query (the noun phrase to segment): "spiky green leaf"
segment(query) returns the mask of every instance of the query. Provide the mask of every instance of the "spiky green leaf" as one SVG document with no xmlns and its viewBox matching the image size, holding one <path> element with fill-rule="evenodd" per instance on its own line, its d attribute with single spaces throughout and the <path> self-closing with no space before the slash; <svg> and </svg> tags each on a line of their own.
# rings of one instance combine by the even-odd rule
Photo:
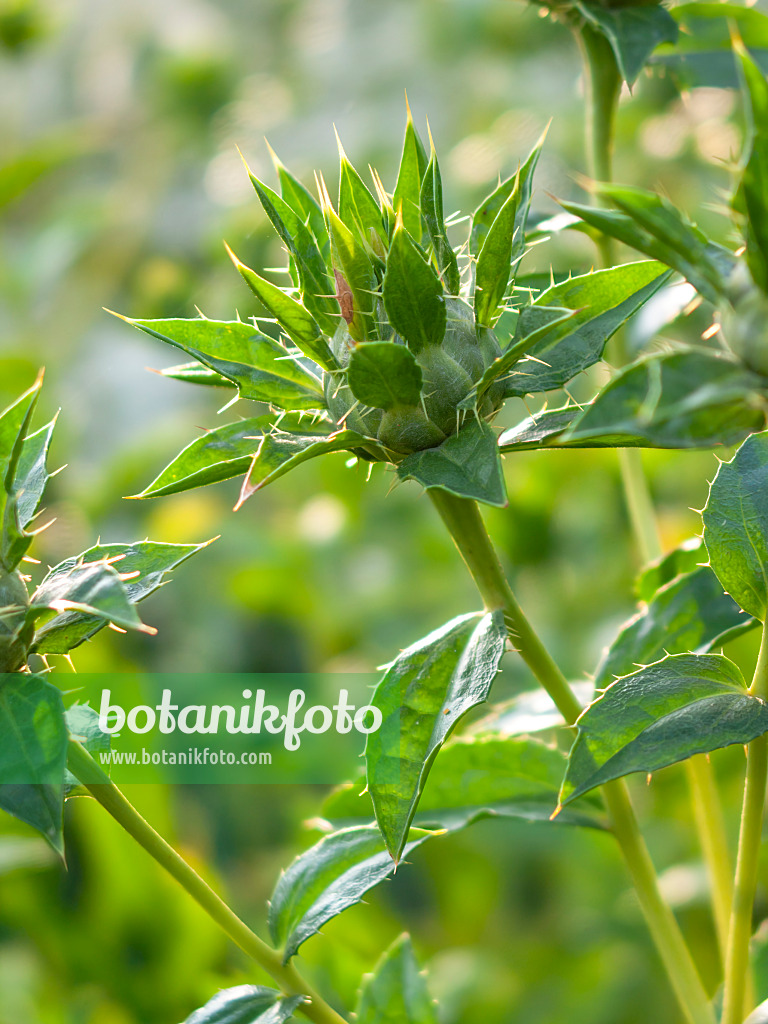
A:
<svg viewBox="0 0 768 1024">
<path fill-rule="evenodd" d="M 393 235 L 383 285 L 383 299 L 388 317 L 393 327 L 405 340 L 416 354 L 428 345 L 439 345 L 443 339 L 446 327 L 446 308 L 443 288 L 434 270 L 424 259 L 403 225 L 399 223 Z"/>
<path fill-rule="evenodd" d="M 382 726 L 367 737 L 366 747 L 367 780 L 378 823 L 393 859 L 399 860 L 433 761 L 452 730 L 469 709 L 486 700 L 506 646 L 507 632 L 502 612 L 480 616 L 472 614 L 455 619 L 402 652 L 389 667 L 374 694 L 372 703 L 382 714 Z"/>
<path fill-rule="evenodd" d="M 360 826 L 341 830 L 324 838 L 293 861 L 280 878 L 270 901 L 269 926 L 273 941 L 282 951 L 284 963 L 288 961 L 305 941 L 320 930 L 325 923 L 349 907 L 359 903 L 365 894 L 391 874 L 395 866 L 387 851 L 378 829 L 374 826 Z M 431 832 L 412 828 L 404 853 L 409 853 L 431 836 Z"/>
<path fill-rule="evenodd" d="M 678 36 L 678 25 L 669 12 L 659 3 L 652 2 L 640 5 L 609 7 L 577 0 L 575 6 L 588 22 L 608 40 L 622 78 L 632 87 L 656 47 L 663 43 L 674 43 Z"/>
<path fill-rule="evenodd" d="M 175 544 L 147 541 L 132 543 L 115 543 L 95 546 L 78 557 L 62 562 L 54 571 L 60 576 L 76 569 L 78 564 L 108 562 L 120 575 L 128 578 L 122 580 L 122 589 L 129 603 L 133 605 L 143 600 L 163 586 L 169 573 L 192 556 L 205 548 L 208 544 Z M 35 634 L 34 649 L 42 653 L 65 653 L 91 637 L 105 625 L 107 620 L 117 621 L 105 614 L 109 609 L 105 604 L 101 613 L 95 615 L 83 609 L 65 609 L 41 627 Z"/>
<path fill-rule="evenodd" d="M 678 654 L 617 680 L 586 709 L 577 721 L 578 735 L 570 754 L 568 768 L 561 794 L 561 803 L 565 804 L 605 782 L 636 772 L 650 773 L 693 756 L 734 744 L 746 744 L 768 731 L 768 704 L 749 694 L 738 667 L 721 655 L 707 654 L 700 655 Z"/>
<path fill-rule="evenodd" d="M 414 453 L 403 460 L 398 466 L 398 475 L 402 480 L 413 479 L 426 488 L 439 488 L 457 495 L 500 507 L 507 506 L 506 490 L 496 438 L 491 428 L 485 421 L 472 418 L 456 433 L 450 436 L 439 446 Z"/>
<path fill-rule="evenodd" d="M 249 324 L 238 321 L 225 322 L 206 319 L 136 320 L 122 318 L 149 335 L 181 349 L 237 385 L 241 397 L 272 404 L 284 409 L 295 410 L 321 409 L 325 406 L 321 380 L 296 359 L 292 358 L 281 345 Z"/>
<path fill-rule="evenodd" d="M 747 438 L 729 463 L 721 463 L 711 487 L 703 514 L 705 542 L 711 565 L 725 591 L 748 613 L 761 621 L 765 620 L 768 596 L 768 431 Z"/>
<path fill-rule="evenodd" d="M 691 350 L 651 356 L 641 360 L 624 370 L 600 392 L 595 401 L 564 431 L 562 442 L 612 439 L 617 446 L 628 444 L 664 448 L 692 448 L 734 444 L 765 425 L 765 406 L 761 396 L 762 379 L 733 361 L 713 353 Z"/>
<path fill-rule="evenodd" d="M 0 734 L 4 738 L 0 748 L 0 808 L 38 830 L 59 854 L 63 854 L 62 815 L 68 736 L 60 691 L 41 677 L 33 675 L 0 675 Z"/>
</svg>

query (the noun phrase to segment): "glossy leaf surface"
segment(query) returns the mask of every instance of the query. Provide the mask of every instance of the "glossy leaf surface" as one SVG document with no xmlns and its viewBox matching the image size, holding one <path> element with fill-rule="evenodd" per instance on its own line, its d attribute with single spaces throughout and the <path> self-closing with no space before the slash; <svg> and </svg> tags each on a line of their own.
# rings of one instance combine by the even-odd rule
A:
<svg viewBox="0 0 768 1024">
<path fill-rule="evenodd" d="M 220 991 L 202 1007 L 193 1012 L 183 1024 L 283 1024 L 291 1018 L 304 1000 L 303 996 L 287 997 L 278 991 L 262 986 L 243 985 Z"/>
<path fill-rule="evenodd" d="M 579 732 L 571 752 L 561 795 L 564 804 L 608 781 L 636 772 L 649 773 L 693 756 L 733 744 L 746 744 L 768 730 L 768 705 L 758 698 L 749 695 L 739 668 L 722 656 L 681 654 L 672 656 L 616 681 L 585 710 L 577 722 Z"/>
<path fill-rule="evenodd" d="M 453 620 L 402 652 L 389 667 L 374 694 L 372 703 L 382 714 L 382 727 L 368 736 L 365 750 L 368 787 L 372 797 L 376 818 L 392 857 L 399 859 L 433 761 L 452 730 L 468 710 L 486 700 L 506 646 L 507 632 L 502 612 L 470 615 Z"/>
<path fill-rule="evenodd" d="M 324 838 L 293 861 L 281 876 L 270 901 L 269 926 L 273 941 L 282 950 L 285 963 L 294 955 L 302 943 L 315 934 L 330 919 L 361 900 L 365 893 L 385 879 L 394 869 L 395 865 L 386 849 L 379 830 L 374 826 L 360 826 L 341 830 Z M 413 828 L 404 851 L 406 855 L 427 839 L 433 833 Z"/>
<path fill-rule="evenodd" d="M 711 487 L 703 514 L 705 542 L 711 565 L 724 589 L 749 614 L 764 622 L 768 602 L 768 581 L 765 574 L 768 561 L 768 431 L 750 437 L 743 443 L 729 463 L 721 463 Z"/>
</svg>

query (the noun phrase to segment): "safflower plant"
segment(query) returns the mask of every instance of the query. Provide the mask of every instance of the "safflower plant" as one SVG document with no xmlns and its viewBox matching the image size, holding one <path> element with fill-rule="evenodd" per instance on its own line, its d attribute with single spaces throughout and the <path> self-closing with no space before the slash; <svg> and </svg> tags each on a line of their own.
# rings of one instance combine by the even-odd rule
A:
<svg viewBox="0 0 768 1024">
<path fill-rule="evenodd" d="M 749 948 L 768 760 L 768 641 L 765 629 L 752 685 L 718 649 L 726 639 L 761 626 L 768 610 L 768 434 L 765 430 L 766 367 L 759 311 L 766 289 L 765 181 L 768 165 L 768 84 L 741 50 L 745 96 L 755 122 L 738 173 L 733 220 L 743 236 L 732 249 L 712 242 L 664 199 L 604 182 L 592 190 L 620 210 L 565 203 L 568 226 L 596 233 L 604 257 L 611 236 L 651 257 L 537 285 L 520 269 L 528 247 L 548 226 L 527 227 L 540 141 L 513 176 L 496 186 L 473 214 L 464 243 L 455 247 L 443 215 L 442 184 L 435 148 L 423 145 L 409 112 L 397 180 L 389 193 L 374 171 L 370 189 L 341 150 L 338 200 L 318 177 L 316 197 L 276 159 L 279 193 L 251 174 L 254 190 L 287 251 L 289 283 L 283 287 L 231 257 L 260 306 L 251 320 L 128 320 L 192 359 L 163 371 L 169 378 L 228 389 L 269 409 L 215 428 L 187 446 L 138 497 L 154 498 L 242 476 L 238 509 L 259 490 L 307 460 L 340 452 L 423 486 L 476 582 L 484 608 L 453 619 L 402 651 L 388 666 L 372 698 L 383 724 L 367 738 L 365 777 L 329 795 L 320 813 L 322 837 L 282 872 L 269 905 L 270 945 L 248 927 L 141 817 L 97 764 L 77 732 L 65 741 L 71 775 L 168 871 L 275 983 L 224 989 L 188 1018 L 188 1024 L 273 1024 L 301 1014 L 320 1024 L 352 1020 L 348 1009 L 333 1006 L 300 975 L 293 958 L 327 921 L 352 906 L 421 846 L 486 818 L 511 817 L 607 830 L 624 860 L 684 1019 L 695 1024 L 739 1024 L 753 1008 Z M 710 448 L 741 443 L 735 456 L 720 466 L 703 513 L 703 535 L 648 563 L 638 581 L 639 608 L 594 668 L 595 695 L 572 688 L 525 616 L 504 574 L 478 505 L 506 505 L 502 457 L 537 448 Z M 724 977 L 723 993 L 702 978 L 662 892 L 631 803 L 625 776 L 653 771 L 686 761 L 707 866 Z M 574 377 L 603 360 L 609 339 L 677 273 L 719 309 L 727 345 L 678 346 L 628 362 L 582 406 L 569 399 L 498 433 L 493 422 L 507 398 L 564 393 Z M 362 986 L 354 1019 L 369 1024 L 393 1020 L 427 1024 L 438 1018 L 408 938 L 391 947 Z M 717 788 L 704 754 L 735 743 L 749 748 L 736 878 L 732 878 Z M 551 700 L 536 726 L 524 695 L 463 729 L 465 714 L 489 699 L 502 656 L 517 651 Z M 28 606 L 15 575 L 4 636 L 5 688 L 41 678 L 24 670 L 30 652 L 46 650 L 30 633 Z M 6 507 L 18 507 L 20 446 L 31 443 L 18 416 L 4 440 Z M 629 77 L 619 41 L 609 35 L 612 86 Z M 582 3 L 578 30 L 618 19 Z M 3 806 L 22 817 L 3 759 Z M 130 587 L 99 551 L 100 571 Z M 12 511 L 3 520 L 11 548 L 18 531 Z M 64 762 L 59 752 L 55 777 L 65 786 Z M 97 615 L 96 603 L 74 614 Z M 653 5 L 656 26 L 667 13 Z"/>
</svg>

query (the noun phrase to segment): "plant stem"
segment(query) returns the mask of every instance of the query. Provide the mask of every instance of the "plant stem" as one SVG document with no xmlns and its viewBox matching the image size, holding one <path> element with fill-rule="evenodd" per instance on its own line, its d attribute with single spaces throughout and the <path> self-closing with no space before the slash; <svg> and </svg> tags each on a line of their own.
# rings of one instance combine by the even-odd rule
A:
<svg viewBox="0 0 768 1024">
<path fill-rule="evenodd" d="M 346 1024 L 343 1018 L 326 1003 L 302 978 L 292 964 L 283 965 L 281 956 L 254 933 L 247 926 L 192 868 L 146 821 L 112 782 L 81 744 L 71 741 L 67 760 L 69 769 L 99 803 L 150 855 L 166 871 L 174 878 L 236 945 L 264 969 L 287 995 L 306 995 L 310 1001 L 300 1006 L 299 1010 L 315 1024 Z"/>
<path fill-rule="evenodd" d="M 721 1024 L 741 1024 L 745 1010 L 745 996 L 750 975 L 749 944 L 752 932 L 753 907 L 757 882 L 758 865 L 768 773 L 768 736 L 762 736 L 749 743 L 747 765 L 735 881 L 726 959 L 723 1016 Z M 768 623 L 763 628 L 760 651 L 750 693 L 764 699 L 768 699 Z"/>
<path fill-rule="evenodd" d="M 612 49 L 605 37 L 587 25 L 582 25 L 575 31 L 582 55 L 587 89 L 587 149 L 589 172 L 593 182 L 611 182 L 616 121 L 621 88 L 621 78 Z M 714 918 L 721 958 L 724 964 L 733 887 L 732 869 L 721 803 L 712 768 L 704 756 L 686 761 L 685 768 L 693 806 L 697 832 L 709 875 Z M 617 449 L 621 479 L 633 535 L 643 565 L 662 556 L 663 550 L 656 516 L 639 448 Z M 610 267 L 614 260 L 613 241 L 602 234 L 597 240 L 602 267 Z M 623 335 L 620 331 L 614 340 L 614 357 L 620 366 L 628 360 Z M 602 198 L 593 190 L 593 198 L 602 206 Z"/>
<path fill-rule="evenodd" d="M 709 877 L 712 894 L 712 902 L 716 933 L 722 963 L 725 964 L 733 890 L 733 877 L 732 858 L 728 845 L 721 800 L 713 770 L 705 755 L 699 754 L 686 761 L 685 766 L 693 803 L 696 825 Z"/>
<path fill-rule="evenodd" d="M 582 56 L 586 88 L 586 131 L 588 166 L 593 185 L 599 182 L 610 182 L 612 178 L 612 168 L 615 126 L 622 81 L 611 46 L 606 38 L 587 24 L 583 24 L 576 29 L 576 36 Z M 597 240 L 602 266 L 608 267 L 613 265 L 613 239 L 601 234 Z"/>
<path fill-rule="evenodd" d="M 568 724 L 572 726 L 581 712 L 581 708 L 561 671 L 527 620 L 510 587 L 482 519 L 477 503 L 433 487 L 428 493 L 460 552 L 477 586 L 487 610 L 503 610 L 512 641 L 526 663 L 550 696 Z M 638 827 L 624 781 L 619 780 L 602 787 L 616 838 L 628 867 L 653 938 L 679 1002 L 690 1024 L 714 1024 L 714 1016 L 707 996 L 673 914 L 662 898 L 653 864 Z"/>
</svg>

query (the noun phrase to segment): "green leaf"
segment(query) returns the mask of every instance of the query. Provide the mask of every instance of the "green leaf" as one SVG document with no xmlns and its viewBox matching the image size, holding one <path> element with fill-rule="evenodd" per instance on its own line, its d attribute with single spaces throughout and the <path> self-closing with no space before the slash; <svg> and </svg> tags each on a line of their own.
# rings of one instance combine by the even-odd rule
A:
<svg viewBox="0 0 768 1024">
<path fill-rule="evenodd" d="M 666 52 L 654 56 L 653 63 L 668 68 L 681 88 L 712 86 L 723 88 L 738 88 L 738 74 L 731 41 L 730 26 L 735 24 L 740 35 L 756 62 L 764 69 L 768 66 L 768 18 L 761 11 L 729 3 L 704 3 L 681 4 L 669 11 L 680 27 L 681 31 L 675 47 L 663 47 Z"/>
<path fill-rule="evenodd" d="M 61 574 L 75 569 L 79 563 L 109 562 L 121 575 L 130 578 L 122 580 L 122 588 L 130 604 L 135 604 L 145 599 L 166 583 L 166 575 L 193 555 L 207 547 L 207 543 L 199 544 L 175 544 L 145 541 L 125 544 L 117 543 L 95 546 L 76 558 L 70 559 L 56 567 Z M 42 626 L 35 634 L 34 649 L 42 653 L 65 653 L 91 637 L 106 624 L 104 614 L 95 616 L 80 610 L 65 610 Z"/>
<path fill-rule="evenodd" d="M 701 537 L 694 537 L 687 540 L 667 554 L 656 560 L 643 569 L 636 581 L 635 590 L 639 601 L 650 602 L 658 591 L 680 575 L 694 572 L 707 558 Z"/>
<path fill-rule="evenodd" d="M 560 803 L 565 804 L 605 782 L 636 772 L 649 773 L 693 756 L 734 744 L 747 744 L 768 730 L 768 704 L 748 693 L 738 667 L 721 655 L 678 654 L 617 680 L 586 709 L 577 721 L 578 735 L 571 752 Z"/>
<path fill-rule="evenodd" d="M 157 632 L 142 623 L 129 597 L 119 572 L 103 558 L 93 562 L 83 562 L 83 555 L 60 563 L 50 570 L 30 599 L 28 619 L 36 619 L 48 611 L 61 612 L 73 611 L 96 617 L 104 623 L 111 622 L 123 628 L 152 633 Z"/>
<path fill-rule="evenodd" d="M 476 409 L 483 396 L 494 382 L 511 381 L 513 368 L 522 360 L 529 351 L 551 347 L 570 334 L 577 311 L 546 307 L 539 308 L 527 307 L 532 311 L 527 314 L 524 325 L 520 325 L 520 315 L 515 323 L 524 333 L 516 335 L 515 339 L 503 353 L 491 363 L 473 389 L 459 404 L 459 408 L 467 410 Z M 514 379 L 520 379 L 517 373 Z"/>
<path fill-rule="evenodd" d="M 606 344 L 615 332 L 668 280 L 669 273 L 654 261 L 643 261 L 583 275 L 555 285 L 539 295 L 531 306 L 524 307 L 520 314 L 514 345 L 551 320 L 554 314 L 550 308 L 573 310 L 568 332 L 558 330 L 529 347 L 507 383 L 507 396 L 521 396 L 560 388 L 575 376 L 601 359 Z"/>
<path fill-rule="evenodd" d="M 485 421 L 472 418 L 456 434 L 452 435 L 437 447 L 420 451 L 408 456 L 398 465 L 397 472 L 401 480 L 413 479 L 426 488 L 437 487 L 459 496 L 469 498 L 500 507 L 505 507 L 508 503 L 505 484 L 495 434 Z"/>
<path fill-rule="evenodd" d="M 735 47 L 740 62 L 749 132 L 749 137 L 742 160 L 743 170 L 734 201 L 734 207 L 745 214 L 746 259 L 752 278 L 762 291 L 768 290 L 768 83 L 763 73 L 750 58 L 742 43 L 737 40 Z"/>
<path fill-rule="evenodd" d="M 55 417 L 51 422 L 34 433 L 25 437 L 21 449 L 12 486 L 12 492 L 18 495 L 17 505 L 20 527 L 26 527 L 36 512 L 50 476 L 47 470 L 47 454 L 56 421 Z"/>
<path fill-rule="evenodd" d="M 207 386 L 234 388 L 234 383 L 208 367 L 196 361 L 180 364 L 157 371 L 160 375 L 173 380 Z"/>
<path fill-rule="evenodd" d="M 292 1018 L 295 1012 L 307 998 L 301 995 L 288 997 L 278 991 L 262 986 L 243 985 L 220 991 L 202 1007 L 193 1012 L 183 1024 L 282 1024 Z"/>
<path fill-rule="evenodd" d="M 511 451 L 550 448 L 569 447 L 568 442 L 562 442 L 563 435 L 582 411 L 578 406 L 572 405 L 561 408 L 547 409 L 526 418 L 516 425 L 502 432 L 498 440 L 499 449 L 502 453 Z"/>
<path fill-rule="evenodd" d="M 761 396 L 762 380 L 730 359 L 708 352 L 690 350 L 652 356 L 638 361 L 617 375 L 563 434 L 562 441 L 584 441 L 594 437 L 614 440 L 618 447 L 627 444 L 664 448 L 692 448 L 734 444 L 765 425 L 764 401 Z"/>
<path fill-rule="evenodd" d="M 512 257 L 519 200 L 519 176 L 515 186 L 491 225 L 486 235 L 475 266 L 475 282 L 474 303 L 477 322 L 491 328 L 496 320 L 504 301 L 512 269 Z"/>
<path fill-rule="evenodd" d="M 145 498 L 176 493 L 230 479 L 247 473 L 254 455 L 264 434 L 278 429 L 274 415 L 266 415 L 258 417 L 246 419 L 209 430 L 186 447 L 143 492 L 133 497 Z M 313 423 L 311 417 L 290 417 L 277 422 L 285 422 L 307 434 L 316 430 L 318 436 L 326 435 L 329 428 L 326 421 L 320 420 Z"/>
<path fill-rule="evenodd" d="M 27 505 L 16 486 L 17 473 L 30 423 L 37 401 L 42 383 L 41 374 L 33 386 L 9 407 L 0 414 L 0 565 L 10 572 L 16 568 L 31 541 L 31 537 L 24 532 L 22 520 L 24 516 L 22 505 Z"/>
<path fill-rule="evenodd" d="M 236 510 L 254 493 L 302 463 L 325 454 L 341 451 L 347 451 L 378 444 L 375 440 L 350 430 L 340 430 L 318 441 L 317 435 L 265 434 L 252 461 L 237 504 Z"/>
<path fill-rule="evenodd" d="M 600 191 L 613 200 L 615 195 L 620 195 L 627 212 L 594 208 L 582 204 L 560 201 L 563 208 L 582 219 L 586 224 L 667 265 L 682 275 L 706 298 L 715 303 L 726 295 L 728 278 L 736 263 L 735 257 L 726 249 L 709 241 L 674 207 L 665 199 L 642 190 L 625 188 L 615 192 L 608 186 L 600 186 Z M 678 237 L 674 245 L 669 242 L 671 237 Z"/>
<path fill-rule="evenodd" d="M 374 296 L 378 284 L 375 272 L 367 251 L 360 238 L 353 233 L 342 221 L 328 203 L 324 209 L 328 224 L 331 243 L 332 258 L 335 271 L 341 274 L 352 295 L 352 305 L 351 316 L 344 310 L 344 316 L 351 336 L 358 342 L 377 338 L 377 333 L 374 315 Z"/>
<path fill-rule="evenodd" d="M 766 575 L 768 564 L 768 431 L 748 437 L 729 463 L 721 463 L 711 487 L 703 514 L 705 543 L 712 568 L 726 592 L 749 614 L 764 622 L 768 603 L 768 580 Z"/>
<path fill-rule="evenodd" d="M 304 222 L 305 216 L 296 212 L 279 196 L 249 171 L 250 178 L 264 209 L 290 254 L 298 271 L 304 305 L 314 316 L 326 334 L 333 335 L 339 322 L 338 307 L 334 297 L 334 288 L 328 275 L 325 259 L 315 239 Z"/>
<path fill-rule="evenodd" d="M 94 757 L 109 751 L 111 747 L 111 735 L 102 731 L 100 725 L 100 715 L 88 705 L 76 704 L 66 710 L 65 717 L 67 727 L 71 740 L 79 743 Z M 74 796 L 88 795 L 88 791 L 70 771 L 65 770 L 65 799 Z M 109 773 L 109 765 L 104 769 Z"/>
<path fill-rule="evenodd" d="M 614 54 L 620 74 L 631 88 L 654 50 L 660 43 L 675 43 L 678 36 L 678 25 L 671 15 L 661 4 L 653 3 L 637 6 L 606 8 L 594 3 L 578 2 L 574 5 L 590 24 L 596 28 L 608 41 Z"/>
<path fill-rule="evenodd" d="M 273 150 L 269 147 L 272 160 L 278 175 L 282 199 L 309 229 L 314 238 L 323 257 L 327 257 L 330 251 L 330 244 L 324 218 L 319 203 L 309 191 L 282 163 Z"/>
<path fill-rule="evenodd" d="M 693 571 L 680 576 L 658 590 L 648 605 L 627 623 L 600 662 L 595 675 L 595 686 L 600 689 L 610 684 L 616 677 L 628 675 L 638 667 L 656 662 L 666 654 L 705 653 L 757 625 L 724 591 L 709 566 L 700 566 Z"/>
<path fill-rule="evenodd" d="M 530 821 L 549 822 L 557 800 L 566 765 L 566 755 L 559 749 L 531 736 L 489 734 L 485 729 L 513 728 L 510 708 L 510 722 L 500 717 L 497 722 L 490 716 L 477 722 L 470 734 L 451 739 L 441 750 L 432 767 L 414 820 L 418 825 L 454 833 L 480 820 L 499 817 Z M 359 783 L 334 791 L 325 802 L 322 811 L 324 818 L 339 826 L 372 821 L 375 815 L 368 789 Z M 555 820 L 560 824 L 604 828 L 598 799 L 581 802 L 578 809 L 565 810 Z M 520 710 L 521 732 L 563 725 L 563 720 L 550 700 L 546 713 L 537 705 L 537 714 L 530 713 L 525 724 Z M 591 684 L 582 685 L 586 697 L 591 698 L 593 691 Z M 536 696 L 547 700 L 547 694 L 538 689 Z"/>
<path fill-rule="evenodd" d="M 335 369 L 337 365 L 326 340 L 316 320 L 308 310 L 283 290 L 260 276 L 241 262 L 228 247 L 226 247 L 231 259 L 241 275 L 252 291 L 272 315 L 291 340 L 305 355 L 326 369 Z"/>
<path fill-rule="evenodd" d="M 446 324 L 446 308 L 443 288 L 431 265 L 427 264 L 400 221 L 394 232 L 387 261 L 387 266 L 383 284 L 383 299 L 388 318 L 394 328 L 406 341 L 413 352 L 418 353 L 428 345 L 440 345 L 445 334 Z"/>
<path fill-rule="evenodd" d="M 348 382 L 354 396 L 366 405 L 387 410 L 399 405 L 416 405 L 420 400 L 422 381 L 422 371 L 411 350 L 402 345 L 389 342 L 361 344 L 353 350 L 348 367 Z"/>
<path fill-rule="evenodd" d="M 340 157 L 339 212 L 340 218 L 349 229 L 356 231 L 366 246 L 371 247 L 375 237 L 382 241 L 387 240 L 382 217 L 382 213 L 374 198 L 358 173 L 346 156 L 337 135 Z"/>
<path fill-rule="evenodd" d="M 269 926 L 273 941 L 283 954 L 283 962 L 287 962 L 296 952 L 302 943 L 318 932 L 326 922 L 360 901 L 365 894 L 394 871 L 395 865 L 386 849 L 378 829 L 374 826 L 360 826 L 341 830 L 324 838 L 293 861 L 281 876 L 271 898 L 269 912 Z M 408 854 L 433 834 L 427 831 L 412 829 L 404 853 Z"/>
<path fill-rule="evenodd" d="M 271 403 L 281 408 L 297 410 L 318 409 L 325 407 L 321 380 L 306 369 L 298 360 L 291 358 L 284 347 L 249 324 L 240 321 L 222 322 L 203 318 L 141 321 L 120 317 L 148 334 L 183 350 L 236 384 L 242 398 Z"/>
<path fill-rule="evenodd" d="M 365 751 L 368 787 L 372 797 L 377 821 L 393 860 L 398 861 L 433 761 L 441 747 L 457 723 L 470 709 L 486 700 L 506 646 L 507 632 L 502 611 L 481 616 L 470 614 L 453 620 L 402 652 L 389 667 L 374 694 L 371 704 L 382 712 L 381 728 L 368 735 Z"/>
<path fill-rule="evenodd" d="M 486 237 L 499 212 L 513 192 L 517 193 L 517 208 L 514 229 L 514 238 L 510 261 L 515 262 L 525 249 L 526 223 L 531 200 L 533 175 L 535 171 L 546 135 L 545 130 L 522 165 L 515 174 L 499 185 L 480 205 L 473 215 L 470 236 L 470 253 L 476 257 L 483 248 Z"/>
<path fill-rule="evenodd" d="M 438 1024 L 436 1010 L 414 955 L 409 936 L 403 935 L 395 941 L 376 965 L 373 973 L 365 978 L 360 993 L 356 1014 L 356 1024 Z"/>
<path fill-rule="evenodd" d="M 460 288 L 460 277 L 457 258 L 447 236 L 444 220 L 441 176 L 434 147 L 432 147 L 429 162 L 422 181 L 420 196 L 420 202 L 422 213 L 432 245 L 440 279 L 448 293 L 453 296 L 458 296 Z"/>
<path fill-rule="evenodd" d="M 60 691 L 38 675 L 0 675 L 0 734 L 4 738 L 0 748 L 0 808 L 39 831 L 58 854 L 63 854 L 62 815 L 68 736 Z"/>
<path fill-rule="evenodd" d="M 414 126 L 409 106 L 402 153 L 393 198 L 393 202 L 396 212 L 400 212 L 406 230 L 412 237 L 421 243 L 423 231 L 421 213 L 421 185 L 428 163 L 427 154 Z"/>
</svg>

